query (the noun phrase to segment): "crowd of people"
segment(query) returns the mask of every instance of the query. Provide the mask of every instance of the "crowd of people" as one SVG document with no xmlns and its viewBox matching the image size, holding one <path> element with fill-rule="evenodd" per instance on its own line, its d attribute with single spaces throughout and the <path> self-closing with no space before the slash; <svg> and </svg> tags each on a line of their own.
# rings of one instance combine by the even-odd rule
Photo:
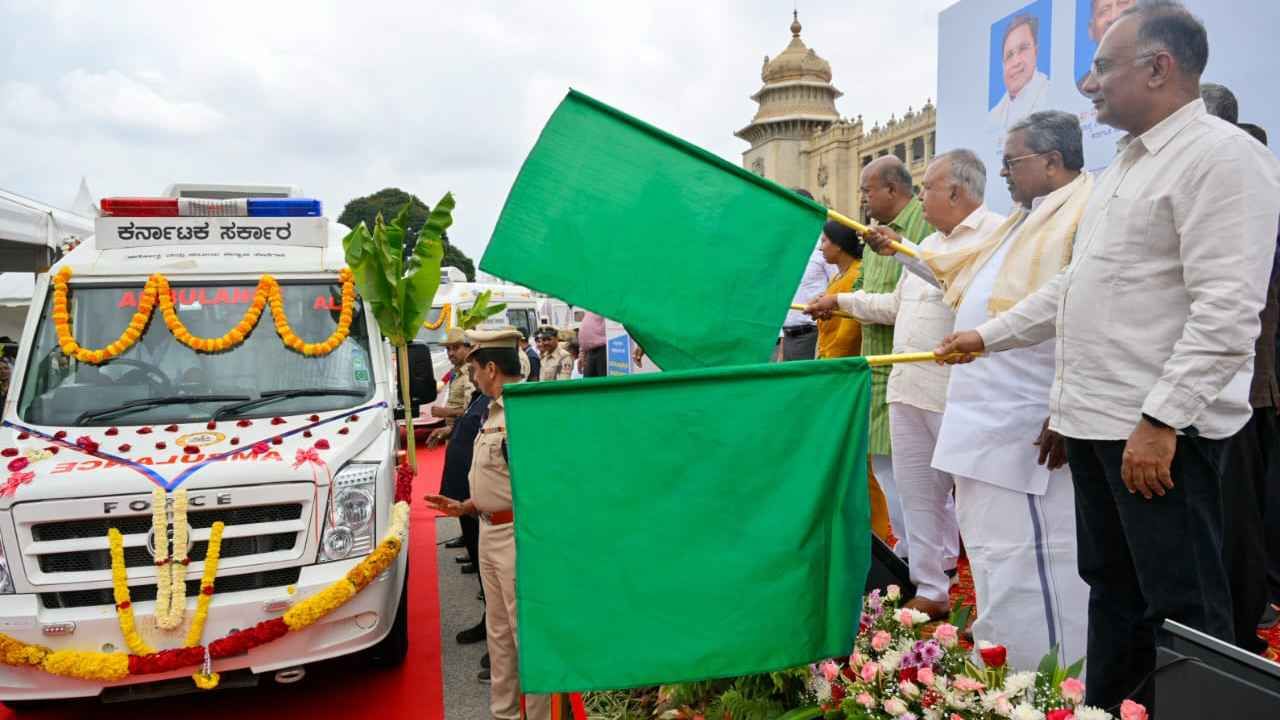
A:
<svg viewBox="0 0 1280 720">
<path fill-rule="evenodd" d="M 1031 668 L 1051 648 L 1067 663 L 1085 657 L 1089 704 L 1109 708 L 1132 696 L 1151 707 L 1156 629 L 1167 618 L 1257 653 L 1267 649 L 1256 629 L 1276 624 L 1280 600 L 1280 439 L 1276 325 L 1280 259 L 1280 167 L 1258 126 L 1239 124 L 1237 98 L 1223 85 L 1201 84 L 1210 46 L 1204 26 L 1177 2 L 1151 2 L 1129 8 L 1105 34 L 1082 88 L 1093 100 L 1100 122 L 1126 132 L 1110 165 L 1095 176 L 1085 171 L 1081 129 L 1076 115 L 1052 110 L 1034 113 L 1008 127 L 1001 170 L 1016 209 L 1006 218 L 986 208 L 986 168 L 972 151 L 954 148 L 931 161 L 916 197 L 908 170 L 892 155 L 868 164 L 861 179 L 863 202 L 875 222 L 853 291 L 833 286 L 815 299 L 809 288 L 833 268 L 812 264 L 797 299 L 816 324 L 792 315 L 781 339 L 787 360 L 809 355 L 786 351 L 794 339 L 860 323 L 863 346 L 845 355 L 935 351 L 938 364 L 904 364 L 874 378 L 870 469 L 873 527 L 877 494 L 883 489 L 897 552 L 907 558 L 918 594 L 908 605 L 938 619 L 947 613 L 948 577 L 960 539 L 973 571 L 977 609 L 972 638 L 1007 646 L 1012 665 Z M 827 225 L 819 252 L 843 243 L 840 228 Z M 919 258 L 894 252 L 891 241 L 915 244 Z"/>
<path fill-rule="evenodd" d="M 933 351 L 939 362 L 873 367 L 867 467 L 871 528 L 907 562 L 917 595 L 906 605 L 937 619 L 949 615 L 949 591 L 961 552 L 970 560 L 977 604 L 971 639 L 1005 645 L 1011 666 L 1031 669 L 1050 650 L 1065 664 L 1086 657 L 1088 704 L 1111 708 L 1130 696 L 1151 707 L 1156 629 L 1167 618 L 1257 653 L 1266 649 L 1255 630 L 1276 624 L 1280 605 L 1280 392 L 1277 341 L 1280 283 L 1280 167 L 1260 127 L 1238 123 L 1238 102 L 1227 87 L 1200 83 L 1210 47 L 1204 26 L 1178 3 L 1165 0 L 1132 6 L 1107 29 L 1081 90 L 1093 99 L 1099 122 L 1126 132 L 1112 163 L 1097 175 L 1086 171 L 1079 118 L 1056 109 L 1032 113 L 1008 126 L 1000 169 L 1015 209 L 1005 217 L 986 205 L 987 169 L 974 152 L 959 147 L 935 156 L 919 183 L 894 155 L 868 163 L 860 178 L 861 201 L 874 224 L 863 237 L 837 222 L 827 223 L 807 267 L 779 337 L 776 361 Z M 512 508 L 502 398 L 504 384 L 607 375 L 604 318 L 589 313 L 575 334 L 540 327 L 532 348 L 520 331 L 450 332 L 447 401 L 431 410 L 446 423 L 428 442 L 448 442 L 440 494 L 426 497 L 431 506 L 460 518 L 463 571 L 479 574 L 486 616 L 456 641 L 489 643 L 480 679 L 490 682 L 493 718 L 519 718 Z M 527 697 L 527 717 L 546 717 L 546 698 Z"/>
</svg>

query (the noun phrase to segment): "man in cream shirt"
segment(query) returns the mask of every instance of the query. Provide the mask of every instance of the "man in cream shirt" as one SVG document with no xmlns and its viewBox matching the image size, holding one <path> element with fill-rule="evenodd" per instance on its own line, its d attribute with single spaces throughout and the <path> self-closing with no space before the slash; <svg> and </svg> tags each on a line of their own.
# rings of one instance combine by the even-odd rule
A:
<svg viewBox="0 0 1280 720">
<path fill-rule="evenodd" d="M 958 532 L 954 512 L 948 505 L 954 478 L 930 467 L 944 408 L 949 368 L 927 363 L 895 365 L 890 375 L 887 390 L 894 473 L 901 499 L 910 550 L 910 577 L 917 586 L 917 596 L 906 604 L 935 618 L 945 617 L 949 611 L 945 550 Z M 987 176 L 983 163 L 970 150 L 955 150 L 935 157 L 925 173 L 921 197 L 925 219 L 938 230 L 920 243 L 922 253 L 954 250 L 983 242 L 1005 220 L 982 205 Z M 943 302 L 942 290 L 911 273 L 902 273 L 893 293 L 868 294 L 862 291 L 824 297 L 805 308 L 814 317 L 826 318 L 837 308 L 865 322 L 894 325 L 893 353 L 929 351 L 954 328 L 954 311 Z"/>
<path fill-rule="evenodd" d="M 1050 427 L 1065 436 L 1076 496 L 1080 572 L 1090 587 L 1087 704 L 1109 708 L 1125 697 L 1155 668 L 1155 630 L 1169 618 L 1229 642 L 1233 639 L 1230 601 L 1222 559 L 1221 464 L 1224 442 L 1247 423 L 1255 338 L 1259 333 L 1280 210 L 1280 162 L 1263 146 L 1232 125 L 1208 115 L 1199 94 L 1199 78 L 1209 58 L 1205 27 L 1178 3 L 1158 2 L 1131 7 L 1103 36 L 1086 89 L 1104 123 L 1127 132 L 1117 156 L 1097 180 L 1077 233 L 1071 266 L 1005 314 L 947 338 L 937 353 L 995 351 L 1034 345 L 1056 336 L 1056 373 L 1050 396 Z M 1139 701 L 1152 700 L 1149 682 Z"/>
</svg>

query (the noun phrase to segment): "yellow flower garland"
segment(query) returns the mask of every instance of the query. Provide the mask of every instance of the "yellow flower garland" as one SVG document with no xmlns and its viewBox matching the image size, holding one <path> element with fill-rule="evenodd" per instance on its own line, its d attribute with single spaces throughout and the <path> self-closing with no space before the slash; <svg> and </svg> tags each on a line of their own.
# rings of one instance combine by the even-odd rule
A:
<svg viewBox="0 0 1280 720">
<path fill-rule="evenodd" d="M 452 305 L 447 303 L 442 306 L 440 317 L 434 323 L 428 322 L 423 322 L 423 327 L 429 330 L 436 330 L 443 326 L 447 322 L 452 310 Z"/>
<path fill-rule="evenodd" d="M 165 502 L 164 491 L 157 487 L 153 507 L 158 503 L 161 507 L 155 531 L 157 574 L 157 595 L 154 621 L 157 628 L 167 631 L 173 630 L 181 625 L 185 614 L 186 600 L 186 576 L 188 559 L 187 552 L 189 542 L 190 528 L 187 517 L 188 501 L 186 489 L 179 489 L 174 494 L 174 508 L 171 556 L 166 561 L 161 560 L 160 548 L 163 542 L 167 552 L 170 541 L 164 510 Z"/>
<path fill-rule="evenodd" d="M 270 275 L 261 276 L 249 309 L 238 324 L 220 338 L 194 337 L 178 317 L 167 277 L 157 273 L 149 278 L 139 298 L 138 308 L 128 326 L 116 340 L 97 350 L 81 347 L 75 339 L 69 310 L 68 285 L 72 270 L 64 266 L 53 279 L 54 290 L 52 316 L 60 348 L 67 355 L 89 364 L 100 364 L 121 355 L 138 341 L 158 304 L 167 327 L 178 341 L 196 351 L 211 353 L 229 350 L 241 344 L 254 328 L 266 306 L 270 303 L 277 332 L 285 346 L 307 356 L 324 356 L 334 351 L 348 336 L 354 313 L 356 291 L 353 276 L 349 268 L 343 268 L 338 274 L 342 285 L 342 304 L 337 326 L 327 340 L 317 343 L 307 343 L 293 331 L 284 312 L 283 298 L 278 282 Z"/>
<path fill-rule="evenodd" d="M 220 521 L 214 523 L 211 528 L 210 535 L 200 587 L 201 591 L 197 603 L 197 608 L 186 638 L 186 647 L 196 647 L 200 642 L 209 612 L 220 554 L 220 548 L 224 527 L 224 523 Z"/>
<path fill-rule="evenodd" d="M 129 655 L 122 653 L 107 653 L 88 651 L 54 651 L 42 646 L 24 643 L 0 632 L 0 663 L 13 666 L 38 666 L 48 673 L 77 679 L 105 682 L 119 681 L 129 677 Z M 376 550 L 345 575 L 327 588 L 293 609 L 307 606 L 305 610 L 294 615 L 291 623 L 287 612 L 283 620 L 291 631 L 301 630 L 339 607 L 354 595 L 355 578 L 374 578 L 389 568 L 401 551 L 408 529 L 409 505 L 402 501 L 393 505 L 388 532 Z M 128 602 L 128 586 L 124 579 L 123 538 L 117 530 L 111 529 L 109 533 L 116 601 L 125 605 L 119 612 L 123 632 L 126 613 L 132 625 L 132 609 Z M 206 675 L 197 672 L 193 677 L 198 687 L 206 690 L 217 686 L 218 673 Z M 217 558 L 222 530 L 221 523 L 215 523 L 210 540 L 210 557 Z M 217 574 L 206 565 L 202 586 Z M 143 643 L 144 652 L 133 651 L 137 656 L 152 653 Z M 201 612 L 198 608 L 197 619 L 202 627 Z M 207 617 L 207 603 L 202 614 Z"/>
<path fill-rule="evenodd" d="M 146 655 L 156 652 L 142 638 L 137 630 L 134 612 L 130 597 L 127 578 L 127 571 L 124 559 L 123 536 L 116 528 L 110 528 L 108 534 L 113 586 L 113 596 L 115 601 L 119 625 L 127 647 L 135 655 Z"/>
</svg>

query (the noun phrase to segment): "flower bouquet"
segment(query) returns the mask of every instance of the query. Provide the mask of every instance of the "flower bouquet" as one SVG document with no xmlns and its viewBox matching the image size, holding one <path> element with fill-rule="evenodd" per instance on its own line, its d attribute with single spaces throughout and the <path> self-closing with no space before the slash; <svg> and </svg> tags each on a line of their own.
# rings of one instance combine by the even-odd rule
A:
<svg viewBox="0 0 1280 720">
<path fill-rule="evenodd" d="M 1084 685 L 1078 677 L 1084 661 L 1065 668 L 1058 665 L 1056 651 L 1051 651 L 1035 671 L 1012 672 L 1006 665 L 1006 652 L 1003 646 L 982 644 L 977 650 L 977 659 L 960 643 L 957 625 L 943 623 L 926 634 L 927 614 L 900 606 L 900 590 L 891 585 L 883 595 L 877 589 L 866 597 L 858 635 L 851 656 L 811 666 L 810 690 L 815 706 L 791 712 L 786 717 L 801 720 L 820 718 L 829 720 L 1108 720 L 1115 717 L 1106 711 L 1084 705 Z M 1144 720 L 1148 714 L 1141 705 L 1127 700 L 1120 710 L 1121 720 Z"/>
</svg>

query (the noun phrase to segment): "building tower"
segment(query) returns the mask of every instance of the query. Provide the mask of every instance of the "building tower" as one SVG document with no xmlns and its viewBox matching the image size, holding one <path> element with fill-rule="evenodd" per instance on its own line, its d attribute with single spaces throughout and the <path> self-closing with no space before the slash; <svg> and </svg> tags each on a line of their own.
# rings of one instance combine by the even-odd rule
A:
<svg viewBox="0 0 1280 720">
<path fill-rule="evenodd" d="M 772 60 L 766 55 L 762 71 L 763 87 L 751 97 L 760 106 L 750 125 L 734 134 L 752 146 L 742 154 L 744 168 L 787 186 L 804 186 L 810 170 L 804 166 L 806 156 L 802 151 L 810 138 L 839 120 L 834 101 L 843 94 L 831 84 L 832 76 L 830 64 L 805 45 L 800 36 L 801 28 L 797 13 L 793 13 L 792 39 L 782 53 Z"/>
</svg>

